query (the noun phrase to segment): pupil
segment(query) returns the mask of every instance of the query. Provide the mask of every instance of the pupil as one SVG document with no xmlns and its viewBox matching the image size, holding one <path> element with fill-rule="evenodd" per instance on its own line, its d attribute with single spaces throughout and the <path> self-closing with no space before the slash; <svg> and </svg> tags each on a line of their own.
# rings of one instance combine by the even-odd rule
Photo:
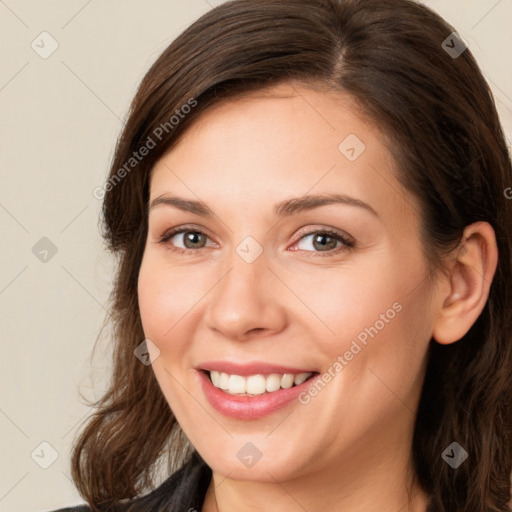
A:
<svg viewBox="0 0 512 512">
<path fill-rule="evenodd" d="M 334 238 L 324 234 L 320 234 L 315 237 L 315 246 L 317 242 L 317 240 L 323 240 L 323 242 L 320 242 L 319 247 L 322 248 L 326 248 L 326 247 L 330 248 L 335 248 L 336 242 Z M 332 241 L 329 247 L 329 243 L 325 243 L 325 239 L 329 239 Z M 334 247 L 332 243 L 332 242 L 334 242 Z"/>
<path fill-rule="evenodd" d="M 201 235 L 197 232 L 188 232 L 186 236 L 185 237 L 185 245 L 187 245 L 187 242 L 191 242 L 192 244 L 196 244 L 198 243 L 197 240 L 195 242 L 194 239 Z"/>
</svg>

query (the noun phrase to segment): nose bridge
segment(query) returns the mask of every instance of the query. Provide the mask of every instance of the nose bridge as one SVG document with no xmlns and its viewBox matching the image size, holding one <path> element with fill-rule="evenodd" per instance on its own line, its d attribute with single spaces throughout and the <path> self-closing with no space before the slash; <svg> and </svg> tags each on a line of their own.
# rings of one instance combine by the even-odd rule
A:
<svg viewBox="0 0 512 512">
<path fill-rule="evenodd" d="M 267 268 L 268 260 L 260 245 L 256 245 L 255 241 L 246 239 L 234 249 L 229 258 L 228 268 L 216 286 L 209 302 L 206 317 L 209 327 L 221 332 L 227 337 L 240 338 L 252 329 L 277 329 L 282 319 L 282 311 L 280 312 L 279 302 L 275 297 L 271 297 L 273 286 L 269 286 L 269 280 L 274 278 L 272 272 Z"/>
</svg>

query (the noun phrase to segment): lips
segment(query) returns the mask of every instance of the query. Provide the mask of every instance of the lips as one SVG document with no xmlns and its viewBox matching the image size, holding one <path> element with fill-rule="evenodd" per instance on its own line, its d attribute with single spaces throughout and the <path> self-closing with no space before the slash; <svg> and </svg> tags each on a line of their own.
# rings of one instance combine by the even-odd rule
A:
<svg viewBox="0 0 512 512">
<path fill-rule="evenodd" d="M 226 416 L 242 420 L 252 420 L 260 418 L 275 412 L 294 401 L 296 407 L 300 406 L 297 399 L 299 394 L 307 388 L 320 373 L 315 370 L 263 363 L 254 363 L 238 364 L 226 362 L 215 361 L 204 363 L 197 369 L 202 389 L 207 399 L 214 409 Z M 210 377 L 212 371 L 243 377 L 247 377 L 256 375 L 263 376 L 269 376 L 277 374 L 309 374 L 308 378 L 303 382 L 288 388 L 255 395 L 243 394 L 230 394 L 225 391 L 214 386 Z"/>
</svg>

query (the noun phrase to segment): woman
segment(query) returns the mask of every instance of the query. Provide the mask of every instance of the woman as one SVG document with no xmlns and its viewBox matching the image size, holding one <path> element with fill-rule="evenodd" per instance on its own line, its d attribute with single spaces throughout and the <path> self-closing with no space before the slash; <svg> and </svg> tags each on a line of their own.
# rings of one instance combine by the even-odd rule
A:
<svg viewBox="0 0 512 512">
<path fill-rule="evenodd" d="M 510 511 L 510 477 L 512 469 L 511 203 L 503 192 L 512 184 L 511 165 L 491 93 L 465 43 L 445 21 L 425 7 L 407 0 L 235 0 L 210 11 L 179 36 L 164 52 L 143 79 L 118 144 L 109 179 L 104 188 L 104 236 L 119 261 L 112 306 L 115 329 L 115 363 L 112 384 L 73 446 L 73 479 L 89 506 L 73 510 L 165 511 L 323 510 L 436 511 Z"/>
</svg>

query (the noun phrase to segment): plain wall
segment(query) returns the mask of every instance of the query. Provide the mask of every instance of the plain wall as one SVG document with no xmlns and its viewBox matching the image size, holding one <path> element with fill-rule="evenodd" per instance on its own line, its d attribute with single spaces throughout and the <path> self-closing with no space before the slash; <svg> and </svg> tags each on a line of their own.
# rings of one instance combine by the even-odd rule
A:
<svg viewBox="0 0 512 512">
<path fill-rule="evenodd" d="M 99 398 L 109 376 L 109 353 L 90 361 L 92 348 L 103 322 L 114 263 L 104 251 L 98 228 L 99 203 L 92 191 L 103 184 L 128 105 L 144 73 L 170 41 L 199 16 L 221 2 L 210 0 L 101 0 L 36 1 L 8 0 L 0 3 L 0 108 L 2 152 L 0 192 L 1 260 L 0 270 L 1 344 L 0 444 L 1 450 L 0 511 L 31 512 L 50 510 L 82 502 L 69 477 L 70 446 L 79 425 L 89 411 L 80 398 L 79 390 L 89 399 Z M 433 8 L 457 28 L 476 57 L 493 90 L 509 142 L 512 138 L 512 70 L 510 52 L 512 45 L 512 2 L 508 0 L 431 0 L 423 3 Z M 44 59 L 54 43 L 51 38 L 59 43 L 56 52 Z M 49 465 L 55 452 L 58 458 L 45 470 L 42 466 Z"/>
</svg>

